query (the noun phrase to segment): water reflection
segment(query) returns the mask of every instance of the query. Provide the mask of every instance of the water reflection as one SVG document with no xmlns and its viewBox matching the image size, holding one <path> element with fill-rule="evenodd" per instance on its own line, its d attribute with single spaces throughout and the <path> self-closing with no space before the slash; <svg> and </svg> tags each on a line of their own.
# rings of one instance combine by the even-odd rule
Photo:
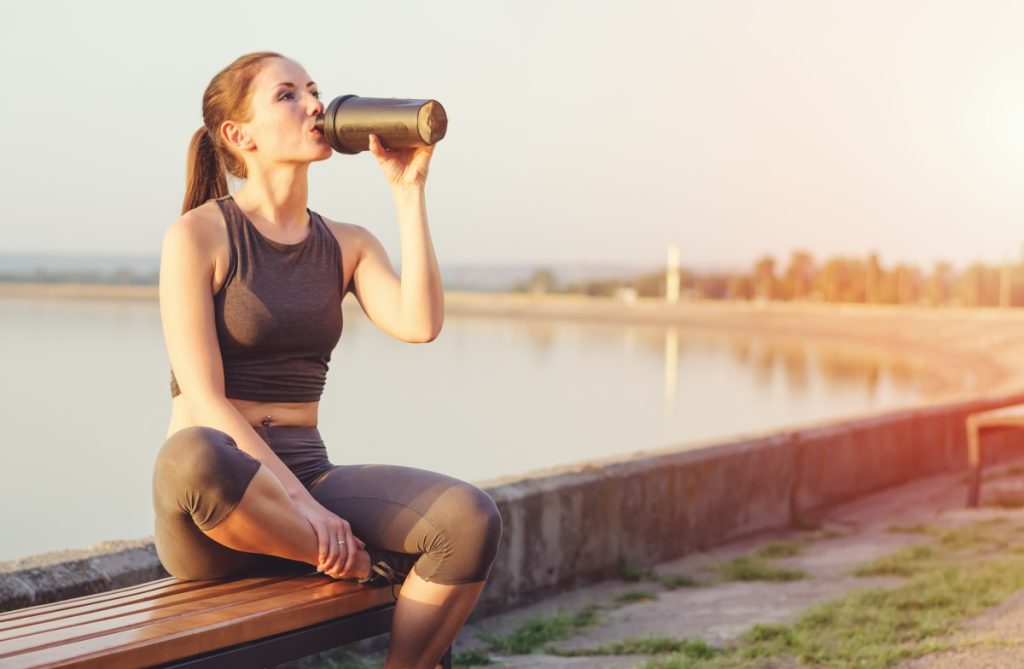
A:
<svg viewBox="0 0 1024 669">
<path fill-rule="evenodd" d="M 665 382 L 664 401 L 665 416 L 670 417 L 675 404 L 678 386 L 679 346 L 678 329 L 668 328 L 665 335 Z"/>
<path fill-rule="evenodd" d="M 531 321 L 526 324 L 529 343 L 532 351 L 537 354 L 536 358 L 538 362 L 545 362 L 553 349 L 554 341 L 554 324 L 548 321 Z"/>
<path fill-rule="evenodd" d="M 729 354 L 738 365 L 749 370 L 752 380 L 766 393 L 778 392 L 780 383 L 784 392 L 793 397 L 804 396 L 813 389 L 812 377 L 819 376 L 828 388 L 834 390 L 857 390 L 869 401 L 877 400 L 883 380 L 896 388 L 928 396 L 950 382 L 930 378 L 925 360 L 907 358 L 884 351 L 850 344 L 842 345 L 810 339 L 750 334 L 727 333 L 671 327 L 640 333 L 635 326 L 623 329 L 623 338 L 630 356 L 638 347 L 645 347 L 650 355 L 658 346 L 663 348 L 664 376 L 664 412 L 666 417 L 672 417 L 679 393 L 681 359 Z M 967 386 L 968 379 L 960 378 L 960 386 Z"/>
</svg>

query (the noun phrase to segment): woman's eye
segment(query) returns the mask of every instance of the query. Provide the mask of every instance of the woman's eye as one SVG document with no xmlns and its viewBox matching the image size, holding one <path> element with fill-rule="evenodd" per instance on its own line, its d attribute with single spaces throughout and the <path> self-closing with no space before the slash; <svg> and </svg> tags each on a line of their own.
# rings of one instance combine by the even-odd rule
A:
<svg viewBox="0 0 1024 669">
<path fill-rule="evenodd" d="M 295 96 L 293 92 L 287 91 L 280 95 L 279 100 L 294 99 Z M 320 99 L 320 91 L 311 91 L 311 93 L 315 98 Z"/>
</svg>

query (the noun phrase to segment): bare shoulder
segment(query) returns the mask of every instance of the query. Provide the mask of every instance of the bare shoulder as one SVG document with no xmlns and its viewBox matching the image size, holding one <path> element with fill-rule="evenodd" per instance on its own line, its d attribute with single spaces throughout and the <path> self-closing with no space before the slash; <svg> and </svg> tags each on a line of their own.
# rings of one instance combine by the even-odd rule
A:
<svg viewBox="0 0 1024 669">
<path fill-rule="evenodd" d="M 230 246 L 224 217 L 216 203 L 209 201 L 183 214 L 170 224 L 165 232 L 161 257 L 161 275 L 189 277 L 201 280 L 208 285 L 214 294 L 218 291 L 226 277 L 230 261 Z"/>
<path fill-rule="evenodd" d="M 197 251 L 214 252 L 221 242 L 226 242 L 226 232 L 222 215 L 214 202 L 209 201 L 185 213 L 171 223 L 168 227 L 165 234 L 165 246 L 169 245 L 178 248 L 191 248 Z"/>
<path fill-rule="evenodd" d="M 343 258 L 352 259 L 357 259 L 363 247 L 368 236 L 373 236 L 365 227 L 356 224 L 334 221 L 321 215 L 322 219 L 337 240 L 342 251 Z"/>
</svg>

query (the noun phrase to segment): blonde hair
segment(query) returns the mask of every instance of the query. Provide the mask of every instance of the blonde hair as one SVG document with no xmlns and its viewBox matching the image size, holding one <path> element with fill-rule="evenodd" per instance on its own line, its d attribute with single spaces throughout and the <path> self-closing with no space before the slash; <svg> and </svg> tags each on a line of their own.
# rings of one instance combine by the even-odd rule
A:
<svg viewBox="0 0 1024 669">
<path fill-rule="evenodd" d="M 186 164 L 186 186 L 182 209 L 183 214 L 211 199 L 229 194 L 226 173 L 242 180 L 247 177 L 245 163 L 223 143 L 219 136 L 220 124 L 229 119 L 245 122 L 249 120 L 252 82 L 263 66 L 263 61 L 270 58 L 284 58 L 280 53 L 265 51 L 246 54 L 238 58 L 215 75 L 204 92 L 202 109 L 204 125 L 194 133 L 189 146 Z"/>
</svg>

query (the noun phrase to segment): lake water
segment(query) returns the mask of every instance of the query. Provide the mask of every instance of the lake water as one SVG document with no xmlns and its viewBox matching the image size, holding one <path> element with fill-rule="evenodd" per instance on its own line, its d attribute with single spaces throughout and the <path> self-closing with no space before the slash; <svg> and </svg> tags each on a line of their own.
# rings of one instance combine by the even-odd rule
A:
<svg viewBox="0 0 1024 669">
<path fill-rule="evenodd" d="M 345 302 L 345 330 L 334 354 L 320 409 L 320 428 L 333 463 L 385 462 L 432 469 L 475 482 L 547 467 L 914 403 L 922 396 L 922 376 L 908 364 L 847 348 L 656 326 L 461 316 L 448 316 L 441 337 L 426 346 L 401 343 L 376 329 L 352 300 Z M 135 539 L 152 534 L 151 465 L 164 439 L 169 415 L 169 369 L 155 301 L 2 297 L 0 301 L 0 357 L 4 377 L 0 387 L 2 458 L 0 475 L 0 561 L 65 548 L 83 548 L 102 540 Z"/>
</svg>

